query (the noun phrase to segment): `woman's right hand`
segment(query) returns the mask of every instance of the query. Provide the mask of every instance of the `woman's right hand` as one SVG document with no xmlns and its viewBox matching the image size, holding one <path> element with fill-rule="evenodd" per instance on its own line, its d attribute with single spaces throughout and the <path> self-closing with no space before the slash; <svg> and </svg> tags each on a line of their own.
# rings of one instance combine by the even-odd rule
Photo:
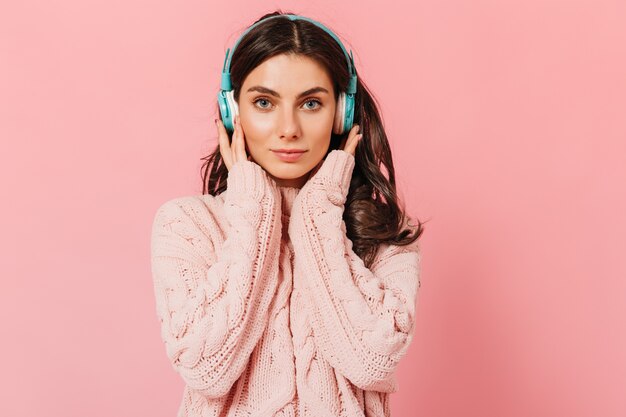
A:
<svg viewBox="0 0 626 417">
<path fill-rule="evenodd" d="M 221 120 L 217 119 L 218 136 L 221 156 L 228 170 L 230 171 L 231 167 L 237 162 L 241 160 L 251 160 L 251 156 L 248 156 L 246 152 L 246 147 L 244 134 L 240 122 L 240 118 L 238 114 L 234 121 L 234 126 L 235 128 L 232 135 L 232 146 L 229 140 L 228 134 Z"/>
</svg>

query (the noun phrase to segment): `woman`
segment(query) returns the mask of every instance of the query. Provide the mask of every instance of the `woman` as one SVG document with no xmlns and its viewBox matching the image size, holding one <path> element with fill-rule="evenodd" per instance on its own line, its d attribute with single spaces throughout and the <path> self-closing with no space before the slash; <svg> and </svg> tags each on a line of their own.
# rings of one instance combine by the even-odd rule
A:
<svg viewBox="0 0 626 417">
<path fill-rule="evenodd" d="M 420 254 L 417 239 L 423 231 L 421 222 L 415 231 L 397 202 L 394 171 L 389 146 L 374 100 L 356 75 L 353 62 L 338 39 L 324 26 L 304 17 L 276 12 L 263 16 L 242 35 L 224 69 L 218 103 L 222 121 L 216 121 L 220 145 L 206 160 L 203 176 L 204 194 L 167 200 L 156 212 L 152 236 L 152 264 L 158 315 L 168 358 L 187 384 L 178 416 L 390 416 L 389 393 L 398 390 L 394 372 L 412 340 L 419 280 Z M 382 174 L 381 165 L 388 171 L 388 179 Z"/>
</svg>

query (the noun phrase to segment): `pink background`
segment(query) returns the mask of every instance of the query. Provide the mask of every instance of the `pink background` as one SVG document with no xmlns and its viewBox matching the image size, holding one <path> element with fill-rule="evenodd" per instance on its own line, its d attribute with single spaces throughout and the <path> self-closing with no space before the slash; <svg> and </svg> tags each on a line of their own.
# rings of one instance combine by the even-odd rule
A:
<svg viewBox="0 0 626 417">
<path fill-rule="evenodd" d="M 410 211 L 424 221 L 422 281 L 415 340 L 399 371 L 400 392 L 392 395 L 393 415 L 439 417 L 626 416 L 626 280 L 625 252 L 626 220 L 626 3 L 620 0 L 418 1 L 275 1 L 21 1 L 4 2 L 0 9 L 0 111 L 2 215 L 0 316 L 2 321 L 0 416 L 175 416 L 184 384 L 169 364 L 159 335 L 150 270 L 149 231 L 157 206 L 169 198 L 201 192 L 200 160 L 215 144 L 215 100 L 224 53 L 249 22 L 278 7 L 315 18 L 335 29 L 354 53 L 357 69 L 379 99 L 394 153 L 400 191 Z"/>
</svg>

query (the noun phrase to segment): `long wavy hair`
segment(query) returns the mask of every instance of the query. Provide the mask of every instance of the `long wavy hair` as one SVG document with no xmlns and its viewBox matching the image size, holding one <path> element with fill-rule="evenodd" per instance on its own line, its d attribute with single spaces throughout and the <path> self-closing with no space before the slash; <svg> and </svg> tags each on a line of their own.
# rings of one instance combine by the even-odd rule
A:
<svg viewBox="0 0 626 417">
<path fill-rule="evenodd" d="M 396 190 L 395 172 L 390 148 L 375 99 L 358 75 L 353 124 L 359 124 L 363 136 L 355 152 L 355 164 L 343 215 L 348 237 L 353 243 L 353 249 L 368 268 L 372 265 L 380 245 L 386 243 L 402 246 L 410 244 L 417 240 L 423 232 L 423 223 L 418 221 L 417 226 L 405 221 L 413 218 L 405 213 L 404 205 L 400 204 Z M 240 90 L 247 75 L 256 67 L 269 58 L 281 54 L 291 54 L 302 55 L 315 60 L 327 70 L 333 81 L 336 101 L 339 92 L 347 89 L 349 75 L 345 56 L 341 48 L 332 37 L 316 25 L 304 20 L 290 20 L 286 17 L 271 19 L 255 27 L 242 38 L 231 58 L 231 79 L 235 100 L 239 101 Z M 218 143 L 211 154 L 203 158 L 202 170 L 203 194 L 218 195 L 227 189 L 228 170 L 222 159 Z M 337 135 L 332 133 L 328 153 L 338 148 L 348 133 Z M 255 23 L 273 16 L 293 13 L 278 10 L 260 17 Z M 387 171 L 388 177 L 384 176 L 381 166 Z M 228 139 L 233 139 L 230 131 Z"/>
</svg>

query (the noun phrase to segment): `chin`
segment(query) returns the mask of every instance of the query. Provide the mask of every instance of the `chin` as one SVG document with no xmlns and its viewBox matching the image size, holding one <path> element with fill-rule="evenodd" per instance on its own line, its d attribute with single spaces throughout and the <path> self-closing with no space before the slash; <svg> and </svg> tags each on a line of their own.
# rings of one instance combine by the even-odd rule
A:
<svg viewBox="0 0 626 417">
<path fill-rule="evenodd" d="M 300 178 L 308 173 L 309 171 L 301 167 L 289 166 L 284 167 L 274 167 L 270 170 L 266 169 L 272 176 L 285 180 L 289 180 L 296 179 Z"/>
<path fill-rule="evenodd" d="M 268 166 L 268 164 L 261 165 L 264 170 L 275 180 L 295 180 L 300 179 L 308 174 L 310 170 L 303 164 L 294 163 L 290 164 L 277 164 L 273 162 Z"/>
</svg>

